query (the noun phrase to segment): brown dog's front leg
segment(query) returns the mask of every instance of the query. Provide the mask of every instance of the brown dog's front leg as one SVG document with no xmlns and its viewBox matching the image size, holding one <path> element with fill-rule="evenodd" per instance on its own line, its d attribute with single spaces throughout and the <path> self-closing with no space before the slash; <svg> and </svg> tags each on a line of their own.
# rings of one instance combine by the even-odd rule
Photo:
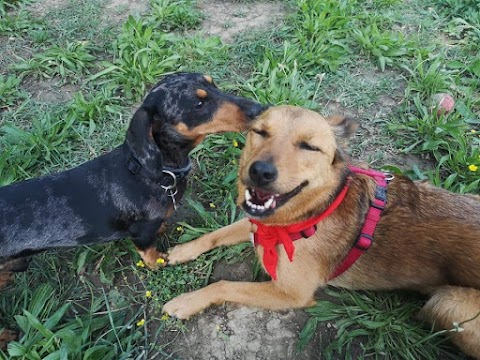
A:
<svg viewBox="0 0 480 360">
<path fill-rule="evenodd" d="M 252 224 L 245 218 L 230 225 L 217 230 L 211 233 L 204 235 L 197 239 L 184 244 L 178 245 L 169 250 L 168 263 L 172 265 L 183 263 L 196 259 L 200 255 L 213 249 L 219 246 L 224 246 L 237 244 L 248 240 L 252 231 Z"/>
<path fill-rule="evenodd" d="M 310 307 L 315 304 L 313 297 L 315 289 L 292 289 L 288 290 L 280 288 L 277 284 L 272 281 L 259 283 L 220 281 L 199 290 L 183 294 L 173 299 L 164 305 L 163 311 L 172 316 L 182 319 L 187 319 L 213 305 L 217 305 L 228 302 L 266 309 L 279 310 L 284 309 Z"/>
</svg>

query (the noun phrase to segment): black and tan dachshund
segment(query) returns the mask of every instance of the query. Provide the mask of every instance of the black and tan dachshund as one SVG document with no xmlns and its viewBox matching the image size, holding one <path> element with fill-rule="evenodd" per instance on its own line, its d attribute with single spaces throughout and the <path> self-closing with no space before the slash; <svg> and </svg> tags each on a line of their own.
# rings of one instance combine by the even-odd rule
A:
<svg viewBox="0 0 480 360">
<path fill-rule="evenodd" d="M 263 106 L 253 101 L 221 92 L 214 84 L 211 77 L 196 73 L 176 73 L 165 77 L 151 90 L 131 120 L 124 143 L 110 152 L 70 170 L 56 174 L 24 181 L 0 188 L 0 265 L 0 286 L 8 279 L 10 272 L 16 270 L 11 260 L 43 250 L 52 248 L 99 244 L 128 237 L 132 239 L 145 263 L 152 268 L 158 266 L 157 260 L 164 257 L 156 248 L 156 236 L 162 224 L 172 212 L 185 190 L 186 178 L 191 166 L 188 154 L 207 134 L 246 129 L 251 120 L 263 111 Z"/>
</svg>

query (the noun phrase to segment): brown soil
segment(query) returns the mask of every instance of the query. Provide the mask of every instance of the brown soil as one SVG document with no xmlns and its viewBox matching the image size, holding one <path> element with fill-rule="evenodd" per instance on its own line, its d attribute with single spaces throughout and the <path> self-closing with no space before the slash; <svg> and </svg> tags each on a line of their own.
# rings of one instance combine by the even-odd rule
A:
<svg viewBox="0 0 480 360">
<path fill-rule="evenodd" d="M 233 41 L 236 36 L 245 31 L 253 29 L 263 29 L 268 27 L 273 24 L 278 23 L 282 20 L 285 14 L 285 9 L 282 3 L 263 2 L 247 3 L 230 2 L 219 0 L 213 1 L 201 1 L 198 6 L 203 12 L 205 19 L 202 23 L 202 31 L 209 35 L 219 36 L 226 43 Z"/>
</svg>

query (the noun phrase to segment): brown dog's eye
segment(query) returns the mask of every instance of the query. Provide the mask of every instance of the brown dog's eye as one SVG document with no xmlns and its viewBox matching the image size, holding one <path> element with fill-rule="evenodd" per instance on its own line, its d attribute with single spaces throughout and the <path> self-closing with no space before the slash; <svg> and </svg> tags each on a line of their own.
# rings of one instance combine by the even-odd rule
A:
<svg viewBox="0 0 480 360">
<path fill-rule="evenodd" d="M 267 131 L 260 129 L 252 129 L 253 132 L 261 136 L 262 137 L 268 137 L 269 133 L 268 135 Z"/>
<path fill-rule="evenodd" d="M 311 145 L 304 141 L 300 142 L 299 145 L 298 145 L 300 149 L 311 151 L 316 151 L 318 152 L 322 150 L 316 147 Z"/>
<path fill-rule="evenodd" d="M 206 104 L 205 103 L 204 101 L 200 101 L 194 106 L 198 109 L 204 108 L 202 107 Z"/>
</svg>

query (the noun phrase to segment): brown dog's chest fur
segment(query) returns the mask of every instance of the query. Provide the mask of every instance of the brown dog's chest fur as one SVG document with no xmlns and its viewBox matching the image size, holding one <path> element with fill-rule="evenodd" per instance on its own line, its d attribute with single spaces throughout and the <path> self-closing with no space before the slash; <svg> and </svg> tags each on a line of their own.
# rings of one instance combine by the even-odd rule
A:
<svg viewBox="0 0 480 360">
<path fill-rule="evenodd" d="M 346 272 L 329 283 L 331 284 L 352 289 L 371 289 L 379 290 L 399 288 L 427 291 L 432 287 L 443 285 L 455 285 L 480 288 L 480 197 L 454 194 L 420 182 L 415 182 L 398 175 L 388 186 L 388 196 L 387 205 L 375 232 L 372 247 Z M 370 201 L 373 197 L 374 181 L 363 176 L 355 176 L 345 199 L 341 206 L 328 218 L 318 224 L 316 234 L 310 238 L 296 241 L 294 262 L 317 264 L 318 284 L 322 286 L 344 258 L 358 236 Z M 279 282 L 284 275 L 289 278 L 294 274 L 287 274 L 294 268 L 284 256 L 280 256 L 279 266 Z M 279 248 L 279 253 L 284 251 Z"/>
</svg>

